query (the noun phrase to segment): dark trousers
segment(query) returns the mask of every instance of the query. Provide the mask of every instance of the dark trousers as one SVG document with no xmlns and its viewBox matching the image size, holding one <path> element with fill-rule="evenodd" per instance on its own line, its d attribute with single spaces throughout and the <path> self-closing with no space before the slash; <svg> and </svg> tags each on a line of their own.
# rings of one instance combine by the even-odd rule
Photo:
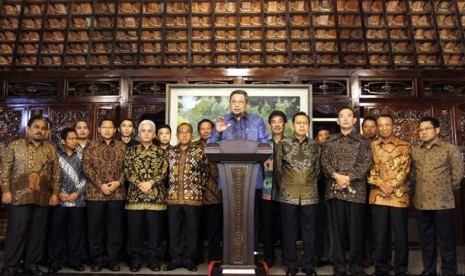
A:
<svg viewBox="0 0 465 276">
<path fill-rule="evenodd" d="M 264 256 L 266 261 L 272 264 L 275 260 L 275 250 L 274 245 L 276 237 L 280 233 L 279 229 L 281 226 L 278 222 L 278 218 L 280 214 L 277 207 L 279 203 L 271 200 L 267 200 L 261 199 L 260 206 L 260 229 L 261 235 L 263 242 Z"/>
<path fill-rule="evenodd" d="M 48 249 L 48 260 L 49 266 L 56 267 L 60 267 L 65 263 L 75 266 L 80 266 L 82 263 L 84 251 L 85 235 L 85 207 L 66 207 L 58 206 L 51 209 L 51 212 Z"/>
<path fill-rule="evenodd" d="M 371 205 L 371 211 L 373 224 L 375 245 L 375 271 L 376 275 L 389 275 L 389 260 L 391 248 L 391 229 L 394 236 L 394 250 L 395 254 L 394 267 L 395 274 L 407 273 L 408 267 L 408 208 L 400 208 L 378 205 Z"/>
<path fill-rule="evenodd" d="M 11 267 L 19 267 L 23 259 L 23 268 L 27 270 L 39 263 L 44 250 L 44 241 L 47 231 L 49 208 L 30 204 L 26 205 L 12 205 L 8 206 L 8 224 L 4 247 L 4 269 Z"/>
<path fill-rule="evenodd" d="M 315 254 L 318 260 L 329 261 L 331 258 L 331 247 L 330 230 L 328 204 L 324 197 L 320 197 L 319 202 L 315 207 L 315 219 L 318 223 L 315 224 Z"/>
<path fill-rule="evenodd" d="M 125 201 L 114 200 L 112 201 L 87 201 L 87 212 L 88 234 L 90 257 L 92 262 L 99 265 L 112 264 L 118 264 L 122 249 L 124 213 L 124 209 Z"/>
<path fill-rule="evenodd" d="M 169 232 L 170 240 L 170 247 L 171 263 L 180 266 L 194 266 L 198 247 L 199 220 L 200 216 L 201 206 L 175 205 L 169 205 L 168 208 Z"/>
<path fill-rule="evenodd" d="M 457 275 L 456 245 L 455 234 L 454 209 L 446 209 L 444 210 L 416 210 L 422 254 L 422 258 L 425 271 L 436 275 L 437 265 L 437 244 L 439 244 L 441 259 L 441 269 L 442 275 Z"/>
<path fill-rule="evenodd" d="M 296 249 L 296 244 L 299 227 L 301 231 L 303 242 L 303 254 L 300 267 L 301 266 L 303 270 L 308 270 L 310 271 L 314 269 L 314 255 L 315 233 L 315 217 L 314 213 L 315 207 L 314 205 L 293 205 L 284 203 L 280 203 L 280 207 L 282 224 L 282 233 L 284 264 L 289 268 L 298 268 L 299 266 Z"/>
<path fill-rule="evenodd" d="M 139 210 L 128 210 L 127 213 L 128 232 L 127 243 L 127 252 L 130 259 L 130 263 L 133 265 L 142 265 L 143 259 L 143 243 L 146 233 L 148 233 L 147 254 L 147 262 L 149 266 L 156 265 L 160 265 L 162 260 L 162 246 L 164 226 L 164 221 L 165 211 Z"/>
<path fill-rule="evenodd" d="M 363 235 L 364 223 L 364 218 L 365 204 L 355 203 L 337 199 L 331 199 L 329 202 L 334 243 L 333 244 L 333 268 L 335 273 L 346 273 L 345 252 L 344 246 L 345 244 L 345 237 L 348 232 L 349 239 L 350 253 L 349 262 L 349 269 L 352 274 L 357 274 L 362 273 L 363 269 L 364 241 Z"/>
<path fill-rule="evenodd" d="M 204 250 L 203 244 L 206 239 L 208 243 L 208 251 L 207 255 L 208 261 L 217 260 L 222 260 L 222 253 L 221 242 L 223 234 L 222 231 L 222 223 L 223 213 L 222 204 L 220 203 L 218 204 L 213 204 L 203 205 L 201 208 L 201 219 L 199 235 L 200 236 L 197 256 L 198 256 L 200 262 L 203 262 Z"/>
</svg>

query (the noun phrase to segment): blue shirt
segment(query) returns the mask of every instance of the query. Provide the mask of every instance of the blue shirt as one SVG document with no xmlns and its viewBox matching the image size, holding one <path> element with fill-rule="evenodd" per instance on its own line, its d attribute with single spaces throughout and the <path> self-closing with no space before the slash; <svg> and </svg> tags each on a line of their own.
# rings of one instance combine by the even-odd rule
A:
<svg viewBox="0 0 465 276">
<path fill-rule="evenodd" d="M 260 143 L 268 143 L 269 139 L 265 124 L 263 120 L 260 116 L 253 114 L 249 113 L 245 113 L 241 118 L 241 120 L 236 120 L 233 113 L 230 113 L 224 116 L 225 122 L 226 125 L 230 124 L 231 126 L 220 134 L 216 133 L 216 126 L 209 138 L 207 139 L 207 143 L 217 143 L 217 141 L 234 139 L 238 138 L 256 141 Z M 258 173 L 256 185 L 256 189 L 263 189 L 263 170 L 261 167 Z M 219 179 L 219 188 L 221 189 L 222 185 Z"/>
</svg>

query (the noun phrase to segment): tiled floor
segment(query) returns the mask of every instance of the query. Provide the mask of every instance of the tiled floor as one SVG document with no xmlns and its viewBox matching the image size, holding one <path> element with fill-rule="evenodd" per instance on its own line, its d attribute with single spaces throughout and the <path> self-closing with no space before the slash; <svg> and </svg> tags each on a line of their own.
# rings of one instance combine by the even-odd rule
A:
<svg viewBox="0 0 465 276">
<path fill-rule="evenodd" d="M 146 268 L 143 269 L 136 275 L 208 275 L 208 264 L 205 263 L 198 266 L 198 272 L 191 272 L 183 268 L 172 271 L 166 272 L 163 271 L 155 273 Z M 419 275 L 423 269 L 421 259 L 421 255 L 419 250 L 410 250 L 409 259 L 409 275 Z M 460 275 L 465 275 L 465 247 L 457 247 L 458 259 L 458 271 Z M 275 266 L 270 270 L 269 275 L 285 275 L 285 269 L 282 265 L 281 260 L 278 260 Z M 132 275 L 127 266 L 123 266 L 121 271 L 118 274 L 104 269 L 100 274 L 113 275 Z M 332 275 L 332 267 L 330 266 L 317 268 L 318 275 Z M 65 268 L 60 271 L 59 275 L 68 275 L 72 274 L 74 276 L 78 274 L 73 271 Z M 365 269 L 365 272 L 371 273 L 375 270 L 372 266 Z M 92 274 L 89 267 L 87 267 L 83 274 L 87 275 Z M 299 273 L 298 275 L 303 275 L 303 273 Z M 46 267 L 42 269 L 46 271 Z M 279 251 L 277 255 L 280 256 Z"/>
</svg>

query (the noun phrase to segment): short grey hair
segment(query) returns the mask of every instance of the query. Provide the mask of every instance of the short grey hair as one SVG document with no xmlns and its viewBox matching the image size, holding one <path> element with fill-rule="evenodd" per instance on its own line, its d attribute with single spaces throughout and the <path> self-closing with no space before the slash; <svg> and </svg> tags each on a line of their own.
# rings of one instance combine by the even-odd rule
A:
<svg viewBox="0 0 465 276">
<path fill-rule="evenodd" d="M 146 124 L 151 126 L 153 129 L 155 133 L 156 126 L 154 122 L 150 120 L 144 120 L 142 121 L 141 121 L 138 128 L 138 132 L 142 131 L 141 130 L 142 125 Z"/>
</svg>

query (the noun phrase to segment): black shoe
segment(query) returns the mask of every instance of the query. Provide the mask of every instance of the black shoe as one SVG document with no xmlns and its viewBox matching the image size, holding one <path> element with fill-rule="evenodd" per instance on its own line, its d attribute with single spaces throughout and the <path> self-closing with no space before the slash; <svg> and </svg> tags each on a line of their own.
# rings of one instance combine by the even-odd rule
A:
<svg viewBox="0 0 465 276">
<path fill-rule="evenodd" d="M 99 264 L 95 264 L 91 266 L 91 271 L 94 272 L 100 272 L 102 270 L 102 266 Z"/>
<path fill-rule="evenodd" d="M 363 262 L 363 267 L 366 268 L 371 266 L 374 265 L 374 259 L 372 258 L 366 258 Z"/>
<path fill-rule="evenodd" d="M 316 276 L 317 274 L 315 270 L 311 269 L 312 270 L 308 269 L 302 269 L 302 272 L 306 274 L 308 276 Z"/>
<path fill-rule="evenodd" d="M 149 269 L 152 271 L 157 272 L 161 270 L 161 268 L 159 264 L 151 264 L 150 266 L 149 264 Z"/>
<path fill-rule="evenodd" d="M 33 266 L 30 270 L 29 268 L 28 275 L 37 276 L 42 276 L 46 274 L 37 266 Z"/>
<path fill-rule="evenodd" d="M 120 266 L 117 264 L 110 264 L 106 266 L 107 269 L 113 272 L 116 272 L 121 270 Z"/>
<path fill-rule="evenodd" d="M 331 265 L 331 262 L 329 260 L 325 259 L 317 259 L 315 262 L 315 267 L 321 267 Z"/>
<path fill-rule="evenodd" d="M 178 268 L 180 268 L 180 266 L 173 263 L 170 263 L 166 266 L 165 266 L 163 270 L 166 271 L 170 271 L 174 270 Z"/>
<path fill-rule="evenodd" d="M 24 270 L 22 268 L 18 267 L 9 267 L 2 270 L 0 275 L 3 276 L 15 276 L 13 275 L 24 273 Z"/>
<path fill-rule="evenodd" d="M 190 266 L 186 266 L 185 268 L 190 271 L 192 272 L 196 272 L 197 271 L 197 267 L 194 265 L 188 265 Z"/>
<path fill-rule="evenodd" d="M 132 272 L 136 272 L 140 271 L 141 267 L 140 265 L 131 265 L 129 268 L 130 271 Z"/>
<path fill-rule="evenodd" d="M 51 266 L 50 268 L 49 266 L 48 274 L 56 274 L 61 268 L 62 267 L 56 266 Z"/>
<path fill-rule="evenodd" d="M 85 270 L 85 268 L 82 264 L 80 265 L 69 265 L 69 269 L 70 268 L 78 272 L 81 272 Z"/>
<path fill-rule="evenodd" d="M 296 276 L 298 272 L 298 269 L 296 268 L 288 268 L 286 272 L 286 276 Z"/>
<path fill-rule="evenodd" d="M 265 259 L 266 265 L 267 263 L 268 268 L 272 268 L 274 266 L 275 260 L 273 259 Z"/>
</svg>

